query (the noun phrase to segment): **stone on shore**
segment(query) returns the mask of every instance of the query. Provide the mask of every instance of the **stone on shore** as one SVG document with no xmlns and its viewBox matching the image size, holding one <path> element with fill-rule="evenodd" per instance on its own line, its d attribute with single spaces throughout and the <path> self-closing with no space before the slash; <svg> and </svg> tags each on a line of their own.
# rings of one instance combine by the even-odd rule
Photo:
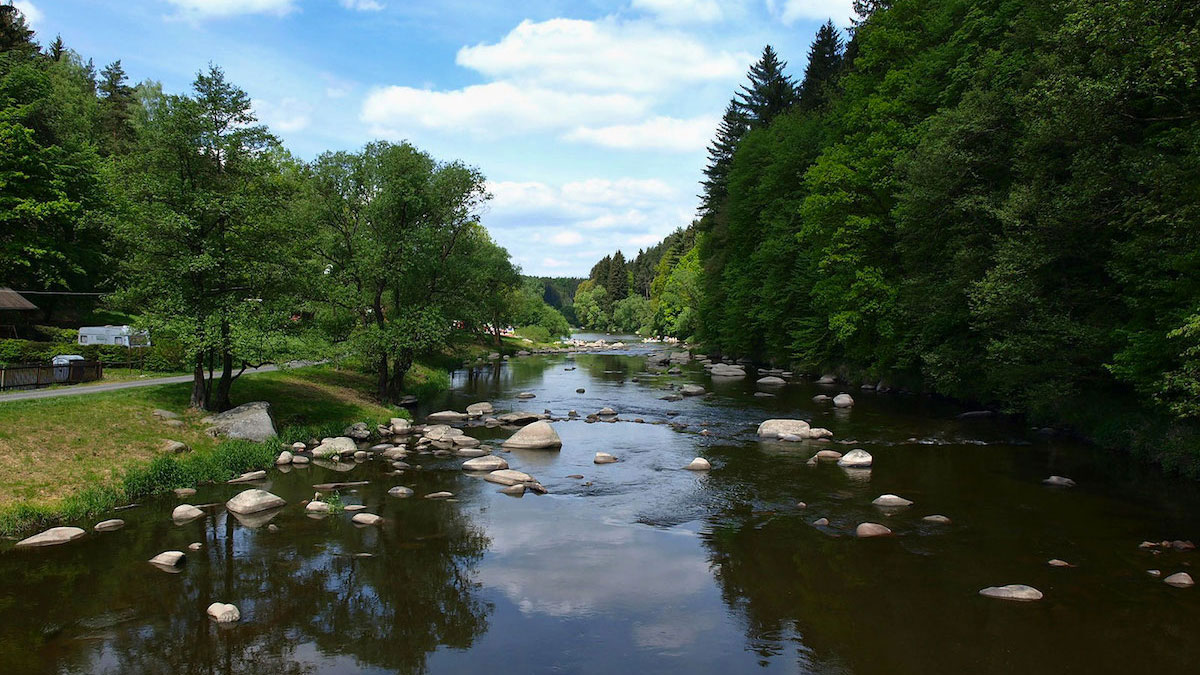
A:
<svg viewBox="0 0 1200 675">
<path fill-rule="evenodd" d="M 706 471 L 711 469 L 711 463 L 705 458 L 698 457 L 693 459 L 689 465 L 685 469 L 693 471 Z"/>
<path fill-rule="evenodd" d="M 462 469 L 466 471 L 495 471 L 509 468 L 506 460 L 500 457 L 492 455 L 487 455 L 467 460 L 463 463 Z"/>
<path fill-rule="evenodd" d="M 609 453 L 601 452 L 597 452 L 594 457 L 594 464 L 603 464 L 614 463 L 618 461 L 618 458 Z"/>
<path fill-rule="evenodd" d="M 383 517 L 371 513 L 361 512 L 355 514 L 351 519 L 353 523 L 366 526 L 373 526 L 381 524 L 383 521 Z"/>
<path fill-rule="evenodd" d="M 502 447 L 509 449 L 557 449 L 562 447 L 561 439 L 550 423 L 540 420 L 522 428 L 502 443 Z"/>
<path fill-rule="evenodd" d="M 121 519 L 109 519 L 97 523 L 93 526 L 94 531 L 102 532 L 118 530 L 124 527 L 125 521 Z"/>
<path fill-rule="evenodd" d="M 258 489 L 250 489 L 242 492 L 226 502 L 226 509 L 236 514 L 250 514 L 268 510 L 286 505 L 286 501 L 280 497 L 264 490 Z"/>
<path fill-rule="evenodd" d="M 396 486 L 388 489 L 388 495 L 397 498 L 408 498 L 414 496 L 414 491 L 410 488 L 403 486 Z"/>
<path fill-rule="evenodd" d="M 179 504 L 172 512 L 172 520 L 177 523 L 184 523 L 204 516 L 205 514 L 201 509 L 189 504 Z"/>
<path fill-rule="evenodd" d="M 276 465 L 289 465 L 293 462 L 294 456 L 292 452 L 285 450 L 280 453 L 275 462 Z"/>
<path fill-rule="evenodd" d="M 856 536 L 860 538 L 866 538 L 886 536 L 892 535 L 892 531 L 884 525 L 874 523 L 867 522 L 859 524 L 856 528 Z"/>
<path fill-rule="evenodd" d="M 49 546 L 66 543 L 82 537 L 87 533 L 83 529 L 76 527 L 63 527 L 55 527 L 19 541 L 15 546 L 20 548 Z"/>
<path fill-rule="evenodd" d="M 208 606 L 206 612 L 209 617 L 219 623 L 232 623 L 240 620 L 240 612 L 237 607 L 232 604 L 226 603 L 214 602 Z"/>
<path fill-rule="evenodd" d="M 168 439 L 163 441 L 162 446 L 162 451 L 167 454 L 181 454 L 189 452 L 190 450 L 189 446 L 182 442 Z"/>
<path fill-rule="evenodd" d="M 873 458 L 868 452 L 860 449 L 854 449 L 847 453 L 838 460 L 838 465 L 850 468 L 866 468 L 872 466 Z"/>
<path fill-rule="evenodd" d="M 884 494 L 873 500 L 872 504 L 881 507 L 904 507 L 911 506 L 914 502 L 892 494 Z"/>
<path fill-rule="evenodd" d="M 211 435 L 222 435 L 232 439 L 242 439 L 257 442 L 264 442 L 276 436 L 276 431 L 272 417 L 270 403 L 263 401 L 257 401 L 244 404 L 205 419 L 210 426 L 208 430 Z"/>
<path fill-rule="evenodd" d="M 996 587 L 988 587 L 979 591 L 979 595 L 990 598 L 1022 602 L 1027 602 L 1041 600 L 1043 597 L 1043 593 L 1035 588 L 1022 584 L 1014 584 Z"/>
<path fill-rule="evenodd" d="M 854 400 L 849 394 L 841 393 L 833 398 L 833 405 L 838 408 L 847 408 L 854 405 Z"/>
<path fill-rule="evenodd" d="M 526 473 L 510 469 L 501 469 L 489 473 L 485 478 L 486 481 L 502 485 L 511 485 L 529 483 L 534 481 L 533 477 Z"/>
</svg>

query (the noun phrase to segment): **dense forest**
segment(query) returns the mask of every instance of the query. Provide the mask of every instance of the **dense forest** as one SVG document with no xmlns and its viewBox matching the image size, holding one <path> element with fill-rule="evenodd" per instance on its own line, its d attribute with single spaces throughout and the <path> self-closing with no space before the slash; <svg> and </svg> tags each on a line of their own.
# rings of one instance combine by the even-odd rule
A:
<svg viewBox="0 0 1200 675">
<path fill-rule="evenodd" d="M 1200 440 L 1194 425 L 1200 408 L 1200 4 L 1184 0 L 857 0 L 857 19 L 846 35 L 827 23 L 814 37 L 803 73 L 793 78 L 782 58 L 768 46 L 727 108 L 708 156 L 700 220 L 688 230 L 696 245 L 659 267 L 649 293 L 649 331 L 692 339 L 713 352 L 819 371 L 836 370 L 848 379 L 934 392 L 1077 429 L 1109 445 L 1137 448 L 1170 466 L 1200 473 Z M 603 269 L 592 271 L 593 290 L 603 284 Z M 609 294 L 599 309 L 618 306 Z"/>
<path fill-rule="evenodd" d="M 569 333 L 564 315 L 544 301 L 547 286 L 524 277 L 476 219 L 487 194 L 483 175 L 472 166 L 438 160 L 407 143 L 371 143 L 355 152 L 326 152 L 309 163 L 292 156 L 266 126 L 258 123 L 248 97 L 213 64 L 199 73 L 187 94 L 171 94 L 151 80 L 132 86 L 119 60 L 98 70 L 57 38 L 43 48 L 16 7 L 0 4 L 0 284 L 35 292 L 102 294 L 104 307 L 125 312 L 136 325 L 149 330 L 159 354 L 171 354 L 162 367 L 193 372 L 192 405 L 207 409 L 228 409 L 232 383 L 248 365 L 297 358 L 336 358 L 377 374 L 380 398 L 398 400 L 413 361 L 472 335 L 500 346 L 500 328 L 512 324 L 537 341 Z M 0 356 L 22 353 L 25 341 L 5 339 Z"/>
</svg>

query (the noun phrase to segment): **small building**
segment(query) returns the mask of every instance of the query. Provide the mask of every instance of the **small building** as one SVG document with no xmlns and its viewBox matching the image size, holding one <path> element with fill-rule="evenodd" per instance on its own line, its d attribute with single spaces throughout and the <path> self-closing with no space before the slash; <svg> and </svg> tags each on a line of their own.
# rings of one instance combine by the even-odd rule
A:
<svg viewBox="0 0 1200 675">
<path fill-rule="evenodd" d="M 117 326 L 108 325 L 96 327 L 83 327 L 79 328 L 78 344 L 83 345 L 109 345 L 132 346 L 149 346 L 150 342 L 148 334 L 144 331 L 136 331 L 127 325 Z"/>
<path fill-rule="evenodd" d="M 0 287 L 0 338 L 10 337 L 14 338 L 18 337 L 17 326 L 25 324 L 29 313 L 38 310 L 38 307 L 17 292 L 7 287 Z"/>
</svg>

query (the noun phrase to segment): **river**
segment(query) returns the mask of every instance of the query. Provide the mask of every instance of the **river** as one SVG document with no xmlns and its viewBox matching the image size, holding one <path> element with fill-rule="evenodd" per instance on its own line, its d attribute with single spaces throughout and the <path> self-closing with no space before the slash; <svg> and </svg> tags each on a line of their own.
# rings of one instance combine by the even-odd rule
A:
<svg viewBox="0 0 1200 675">
<path fill-rule="evenodd" d="M 611 405 L 619 422 L 555 421 L 562 450 L 500 452 L 498 443 L 512 431 L 467 425 L 465 432 L 493 445 L 512 467 L 536 476 L 550 493 L 513 498 L 460 469 L 462 459 L 412 456 L 421 469 L 391 476 L 387 462 L 366 461 L 344 472 L 315 466 L 272 472 L 262 486 L 290 503 L 267 527 L 247 527 L 223 511 L 178 527 L 169 517 L 178 500 L 172 494 L 119 513 L 126 527 L 61 546 L 21 551 L 0 544 L 0 673 L 458 673 L 764 672 L 801 673 L 1059 673 L 1191 672 L 1200 664 L 1200 588 L 1173 588 L 1146 571 L 1189 572 L 1198 552 L 1139 549 L 1140 542 L 1200 537 L 1200 495 L 1194 485 L 1071 440 L 1044 436 L 1002 420 L 958 420 L 959 406 L 925 397 L 867 392 L 798 380 L 759 398 L 754 378 L 713 380 L 695 363 L 678 375 L 646 372 L 645 354 L 658 346 L 636 345 L 600 353 L 535 355 L 454 373 L 452 390 L 419 408 L 418 414 L 490 400 L 497 409 L 589 413 Z M 346 513 L 312 520 L 300 505 L 320 482 L 370 481 L 342 495 L 386 519 L 378 527 L 357 527 Z M 754 431 L 761 420 L 797 416 L 834 432 L 832 443 L 759 441 Z M 869 472 L 807 461 L 820 448 L 868 450 L 875 458 Z M 1018 603 L 980 597 L 980 588 L 1025 583 L 1045 593 L 1040 602 Z M 176 575 L 145 563 L 156 553 L 204 542 Z M 243 619 L 232 626 L 216 625 L 204 613 L 213 600 L 236 604 Z M 210 485 L 186 501 L 221 504 L 246 486 Z M 895 536 L 859 540 L 853 530 L 861 521 L 883 522 Z M 670 386 L 700 383 L 710 396 L 662 401 Z M 814 394 L 844 391 L 857 400 L 849 410 L 812 402 Z M 887 513 L 870 503 L 886 492 L 914 501 L 913 506 Z M 1051 474 L 1071 477 L 1078 485 L 1067 490 L 1041 484 Z M 397 499 L 386 495 L 394 484 L 412 487 L 417 498 Z M 711 460 L 711 472 L 682 470 L 697 455 Z M 454 502 L 419 498 L 440 489 L 454 493 Z M 616 464 L 594 465 L 598 450 L 618 456 Z M 950 525 L 922 521 L 930 513 L 949 516 Z M 1050 567 L 1052 557 L 1075 566 Z"/>
</svg>

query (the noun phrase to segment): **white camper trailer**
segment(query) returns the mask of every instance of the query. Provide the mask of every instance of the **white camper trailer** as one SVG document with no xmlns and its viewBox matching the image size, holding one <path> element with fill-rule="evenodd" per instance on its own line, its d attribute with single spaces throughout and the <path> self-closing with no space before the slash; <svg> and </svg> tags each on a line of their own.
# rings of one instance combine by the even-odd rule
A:
<svg viewBox="0 0 1200 675">
<path fill-rule="evenodd" d="M 146 346 L 150 345 L 148 334 L 144 331 L 136 331 L 127 325 L 117 326 L 108 325 L 96 327 L 83 327 L 79 328 L 78 344 L 83 345 L 109 345 L 132 346 Z"/>
</svg>

